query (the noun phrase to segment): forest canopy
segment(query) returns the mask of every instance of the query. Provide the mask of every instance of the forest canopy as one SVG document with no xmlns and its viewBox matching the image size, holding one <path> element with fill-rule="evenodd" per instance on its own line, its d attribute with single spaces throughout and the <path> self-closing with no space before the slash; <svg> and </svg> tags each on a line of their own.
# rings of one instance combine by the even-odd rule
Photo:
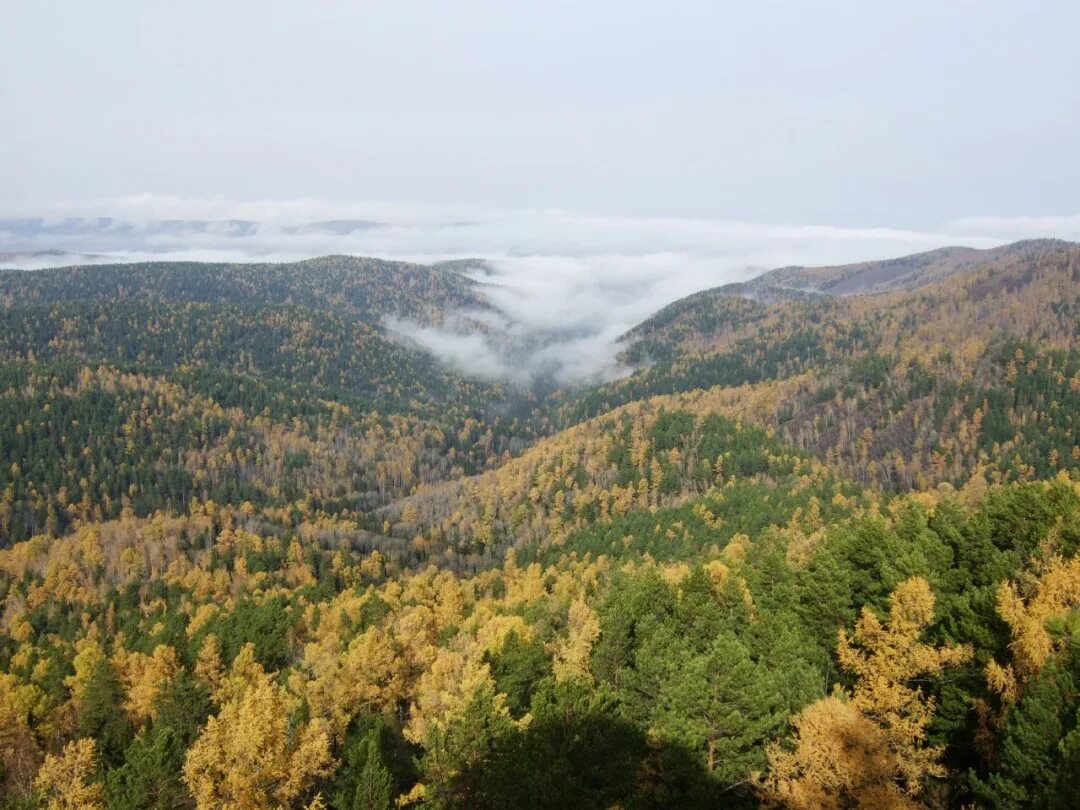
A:
<svg viewBox="0 0 1080 810">
<path fill-rule="evenodd" d="M 385 332 L 384 316 L 483 330 L 484 291 L 455 269 L 335 256 L 286 266 L 159 263 L 0 273 L 0 808 L 781 807 L 1067 807 L 1080 767 L 1080 248 L 1041 242 L 998 252 L 981 264 L 968 253 L 809 274 L 789 271 L 743 288 L 712 290 L 670 306 L 625 335 L 626 377 L 555 392 L 469 378 Z M 844 293 L 862 277 L 877 279 L 872 291 Z"/>
</svg>

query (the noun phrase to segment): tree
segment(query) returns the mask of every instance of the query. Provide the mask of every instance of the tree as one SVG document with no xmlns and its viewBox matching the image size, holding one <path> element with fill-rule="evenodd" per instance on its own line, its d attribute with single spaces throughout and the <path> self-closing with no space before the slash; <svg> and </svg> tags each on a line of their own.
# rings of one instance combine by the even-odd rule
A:
<svg viewBox="0 0 1080 810">
<path fill-rule="evenodd" d="M 110 662 L 102 658 L 96 662 L 79 692 L 78 704 L 79 730 L 82 736 L 95 739 L 97 743 L 96 752 L 107 766 L 118 765 L 123 761 L 124 752 L 133 735 L 133 729 L 124 710 L 126 700 L 123 687 Z"/>
<path fill-rule="evenodd" d="M 1049 629 L 1049 620 L 1065 616 L 1080 607 L 1080 556 L 1067 560 L 1053 555 L 1042 567 L 1041 571 L 1029 588 L 1025 598 L 1019 593 L 1016 585 L 1008 580 L 1000 584 L 997 595 L 997 611 L 1009 626 L 1012 638 L 1009 647 L 1012 654 L 1012 662 L 1003 666 L 992 660 L 986 667 L 989 685 L 1008 702 L 1015 701 L 1024 682 L 1037 675 L 1046 661 L 1071 635 L 1060 635 L 1056 640 Z"/>
<path fill-rule="evenodd" d="M 190 802 L 191 795 L 181 778 L 185 754 L 197 738 L 212 706 L 207 688 L 193 676 L 183 672 L 178 677 L 162 686 L 154 702 L 153 711 L 154 718 L 149 728 L 137 737 L 127 750 L 123 766 L 108 773 L 106 777 L 106 795 L 110 808 L 152 808 L 167 810 Z"/>
<path fill-rule="evenodd" d="M 179 660 L 175 649 L 165 644 L 158 644 L 150 656 L 137 652 L 121 652 L 116 658 L 125 683 L 127 698 L 125 708 L 135 724 L 140 727 L 153 717 L 155 701 L 160 689 L 176 676 L 180 668 Z"/>
<path fill-rule="evenodd" d="M 261 672 L 241 694 L 224 703 L 219 714 L 209 719 L 201 734 L 188 751 L 183 768 L 184 779 L 199 808 L 247 808 L 289 805 L 301 798 L 316 779 L 331 773 L 333 765 L 328 724 L 320 717 L 305 722 L 297 716 L 298 702 Z"/>
<path fill-rule="evenodd" d="M 795 807 L 917 807 L 925 778 L 945 775 L 939 761 L 943 750 L 926 744 L 927 727 L 934 714 L 934 700 L 911 682 L 915 678 L 938 675 L 945 667 L 963 662 L 972 654 L 968 647 L 934 647 L 918 640 L 933 617 L 934 596 L 925 580 L 915 577 L 899 585 L 890 597 L 889 623 L 883 624 L 872 611 L 865 607 L 850 638 L 842 629 L 837 650 L 842 666 L 858 678 L 850 695 L 843 693 L 814 702 L 791 720 L 796 733 L 792 749 L 774 746 L 769 751 L 769 773 L 761 785 L 765 800 Z"/>
<path fill-rule="evenodd" d="M 841 697 L 829 697 L 815 701 L 791 719 L 796 744 L 793 751 L 773 747 L 769 753 L 769 773 L 763 785 L 763 798 L 767 804 L 810 810 L 828 810 L 851 807 L 888 810 L 913 810 L 922 806 L 903 790 L 897 779 L 902 767 L 898 754 L 891 749 L 881 728 Z"/>
<path fill-rule="evenodd" d="M 666 662 L 652 716 L 655 728 L 663 735 L 697 754 L 709 776 L 726 787 L 745 781 L 752 771 L 765 765 L 764 746 L 785 725 L 790 712 L 814 695 L 815 672 L 803 661 L 754 661 L 745 645 L 731 632 L 724 632 L 700 655 L 681 648 L 678 643 L 646 648 L 639 657 L 639 667 L 650 666 L 641 659 L 648 654 Z"/>
<path fill-rule="evenodd" d="M 67 744 L 60 755 L 48 755 L 39 770 L 34 785 L 37 792 L 39 805 L 50 810 L 104 810 L 102 786 L 95 777 L 98 769 L 96 742 L 89 738 L 81 738 Z"/>
<path fill-rule="evenodd" d="M 489 664 L 498 691 L 506 695 L 506 704 L 513 717 L 519 718 L 527 712 L 534 685 L 552 672 L 551 662 L 544 649 L 543 643 L 537 639 L 525 640 L 515 631 L 511 631 L 497 652 L 486 654 L 485 659 Z"/>
<path fill-rule="evenodd" d="M 37 702 L 39 691 L 36 687 L 18 684 L 13 676 L 0 673 L 0 793 L 14 796 L 28 794 L 42 759 L 42 753 L 30 724 L 29 713 L 25 705 L 26 697 Z"/>
<path fill-rule="evenodd" d="M 922 632 L 933 619 L 934 596 L 927 582 L 919 577 L 913 577 L 897 587 L 890 597 L 889 624 L 884 626 L 870 610 L 864 608 L 851 639 L 841 629 L 837 654 L 843 668 L 858 677 L 851 698 L 852 705 L 883 728 L 891 745 L 902 757 L 901 776 L 909 793 L 916 794 L 925 776 L 940 776 L 945 773 L 937 763 L 942 751 L 925 746 L 926 730 L 934 712 L 935 702 L 918 686 L 910 686 L 912 679 L 937 675 L 946 667 L 963 663 L 973 654 L 969 646 L 937 648 L 919 641 Z"/>
<path fill-rule="evenodd" d="M 352 810 L 390 810 L 393 804 L 394 788 L 392 775 L 384 763 L 377 735 L 369 737 L 367 755 L 359 776 L 352 804 Z"/>
<path fill-rule="evenodd" d="M 557 641 L 553 663 L 555 679 L 560 681 L 569 678 L 583 678 L 590 681 L 589 660 L 592 649 L 600 634 L 600 624 L 596 615 L 582 598 L 578 598 L 570 606 L 568 618 L 568 637 Z"/>
<path fill-rule="evenodd" d="M 649 750 L 643 733 L 623 717 L 617 696 L 608 685 L 596 686 L 578 677 L 557 681 L 546 677 L 538 686 L 531 705 L 531 723 L 522 731 L 505 727 L 494 739 L 494 748 L 486 759 L 467 768 L 455 782 L 471 786 L 469 806 L 486 807 L 590 808 L 625 806 L 632 802 L 637 780 Z"/>
<path fill-rule="evenodd" d="M 487 792 L 485 785 L 491 774 L 496 755 L 503 741 L 517 732 L 503 704 L 502 695 L 497 695 L 489 682 L 482 682 L 469 692 L 467 702 L 450 712 L 445 712 L 438 722 L 427 723 L 421 767 L 423 782 L 415 789 L 435 808 L 484 806 L 488 803 L 481 799 Z"/>
<path fill-rule="evenodd" d="M 416 775 L 414 758 L 416 750 L 406 743 L 393 715 L 361 715 L 350 726 L 340 746 L 340 764 L 333 777 L 333 806 L 343 808 L 385 808 L 391 806 L 396 795 L 403 786 L 414 784 Z"/>
<path fill-rule="evenodd" d="M 1018 699 L 1006 708 L 994 753 L 993 768 L 985 778 L 971 777 L 975 796 L 987 807 L 1004 808 L 1036 807 L 1041 808 L 1065 807 L 1080 774 L 1080 730 L 1078 726 L 1080 707 L 1076 674 L 1077 664 L 1068 653 L 1047 663 Z"/>
</svg>

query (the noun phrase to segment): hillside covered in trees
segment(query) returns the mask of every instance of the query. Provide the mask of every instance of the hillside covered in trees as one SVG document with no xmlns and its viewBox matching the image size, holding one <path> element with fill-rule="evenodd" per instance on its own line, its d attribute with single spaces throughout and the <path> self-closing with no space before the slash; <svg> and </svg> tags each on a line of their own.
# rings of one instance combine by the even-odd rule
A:
<svg viewBox="0 0 1080 810">
<path fill-rule="evenodd" d="M 540 392 L 451 371 L 383 326 L 390 317 L 474 332 L 487 329 L 485 288 L 463 274 L 469 263 L 427 266 L 337 256 L 284 265 L 155 263 L 0 273 L 0 808 L 263 808 L 1072 807 L 1080 760 L 1080 247 L 1046 240 L 981 252 L 961 248 L 840 268 L 783 268 L 743 285 L 702 292 L 664 308 L 622 338 L 626 376 L 592 386 Z"/>
</svg>

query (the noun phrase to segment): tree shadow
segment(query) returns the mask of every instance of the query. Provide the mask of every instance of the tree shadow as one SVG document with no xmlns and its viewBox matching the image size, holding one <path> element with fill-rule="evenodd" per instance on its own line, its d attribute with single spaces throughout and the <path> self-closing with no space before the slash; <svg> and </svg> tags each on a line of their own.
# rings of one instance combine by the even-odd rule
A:
<svg viewBox="0 0 1080 810">
<path fill-rule="evenodd" d="M 460 771 L 447 787 L 445 798 L 451 806 L 478 808 L 657 808 L 718 808 L 758 806 L 748 786 L 728 789 L 710 776 L 694 751 L 649 739 L 643 730 L 620 715 L 617 704 L 601 697 L 587 685 L 570 683 L 554 685 L 547 696 L 533 702 L 533 720 L 524 731 L 512 731 L 496 740 L 488 757 Z"/>
</svg>

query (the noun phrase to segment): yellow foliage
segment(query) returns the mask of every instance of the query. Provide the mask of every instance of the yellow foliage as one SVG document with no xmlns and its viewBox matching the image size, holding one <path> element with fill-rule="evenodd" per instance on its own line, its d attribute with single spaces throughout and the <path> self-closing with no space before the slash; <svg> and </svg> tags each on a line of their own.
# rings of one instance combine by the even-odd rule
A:
<svg viewBox="0 0 1080 810">
<path fill-rule="evenodd" d="M 183 778 L 200 809 L 244 810 L 289 806 L 301 798 L 315 780 L 332 772 L 334 766 L 328 724 L 320 717 L 296 727 L 293 715 L 297 708 L 297 700 L 264 676 L 245 688 L 242 693 L 226 702 L 217 716 L 209 718 L 203 731 L 187 753 L 183 771 Z"/>
<path fill-rule="evenodd" d="M 114 662 L 127 691 L 127 699 L 125 709 L 138 726 L 154 716 L 154 702 L 161 688 L 179 673 L 181 667 L 175 648 L 159 643 L 150 656 L 137 652 L 128 653 L 120 649 L 114 658 Z"/>
<path fill-rule="evenodd" d="M 770 771 L 761 784 L 761 792 L 766 804 L 806 810 L 829 810 L 852 807 L 880 810 L 915 810 L 922 806 L 902 790 L 896 779 L 903 765 L 897 752 L 890 747 L 882 730 L 848 702 L 838 697 L 828 697 L 810 704 L 792 719 L 796 743 L 793 751 L 774 745 L 768 751 Z"/>
<path fill-rule="evenodd" d="M 461 716 L 477 691 L 483 687 L 494 687 L 489 667 L 476 656 L 453 650 L 440 649 L 430 668 L 422 674 L 416 688 L 415 700 L 411 707 L 409 720 L 404 729 L 404 736 L 413 743 L 422 744 L 428 740 L 434 730 L 444 728 L 454 718 Z M 508 715 L 502 695 L 496 695 L 495 710 Z"/>
<path fill-rule="evenodd" d="M 310 644 L 305 651 L 305 665 L 313 676 L 302 685 L 313 715 L 327 718 L 334 737 L 340 739 L 353 718 L 363 712 L 391 712 L 407 694 L 407 662 L 387 632 L 378 627 L 370 627 L 351 642 L 346 652 L 340 656 L 328 656 L 324 648 Z"/>
<path fill-rule="evenodd" d="M 553 662 L 554 676 L 558 682 L 570 678 L 581 678 L 591 681 L 592 677 L 589 668 L 589 661 L 592 649 L 600 634 L 599 620 L 583 598 L 579 598 L 570 605 L 568 617 L 568 637 L 556 640 L 555 645 Z"/>
<path fill-rule="evenodd" d="M 900 774 L 911 792 L 917 792 L 917 786 L 926 775 L 941 776 L 944 772 L 938 764 L 940 750 L 924 746 L 927 727 L 934 713 L 934 701 L 907 683 L 913 678 L 938 674 L 946 667 L 964 662 L 973 654 L 969 646 L 938 648 L 918 641 L 922 631 L 933 620 L 934 596 L 927 582 L 920 577 L 913 577 L 898 586 L 890 597 L 889 624 L 884 626 L 870 609 L 864 608 L 851 638 L 841 629 L 837 654 L 842 666 L 858 677 L 852 696 L 852 706 L 881 726 L 891 747 L 902 754 Z"/>
<path fill-rule="evenodd" d="M 73 660 L 74 674 L 65 678 L 65 683 L 71 691 L 73 699 L 78 703 L 83 702 L 85 688 L 90 676 L 99 665 L 106 660 L 105 654 L 97 640 L 93 637 L 84 639 L 77 644 L 77 652 Z"/>
<path fill-rule="evenodd" d="M 103 810 L 104 806 L 102 785 L 93 779 L 97 769 L 97 754 L 95 740 L 82 737 L 67 744 L 60 755 L 50 755 L 46 757 L 35 779 L 34 786 L 38 794 L 39 806 L 52 810 Z"/>
<path fill-rule="evenodd" d="M 0 672 L 0 792 L 12 795 L 28 792 L 41 759 L 41 752 L 35 735 L 28 722 L 30 715 L 41 710 L 45 696 L 40 688 L 32 684 L 20 684 L 15 676 Z"/>
<path fill-rule="evenodd" d="M 968 647 L 937 648 L 919 641 L 920 634 L 933 618 L 934 596 L 925 580 L 915 577 L 899 585 L 890 597 L 889 623 L 884 624 L 865 607 L 850 638 L 841 630 L 837 651 L 843 668 L 859 677 L 850 696 L 841 694 L 812 703 L 793 719 L 796 735 L 794 751 L 775 746 L 769 750 L 769 774 L 761 783 L 763 795 L 768 801 L 795 807 L 920 807 L 916 800 L 926 777 L 945 775 L 940 763 L 941 749 L 926 745 L 926 730 L 935 710 L 933 700 L 908 684 L 915 678 L 939 674 L 944 667 L 964 662 L 972 653 Z"/>
<path fill-rule="evenodd" d="M 195 669 L 195 675 L 208 686 L 212 695 L 216 696 L 221 687 L 223 676 L 223 667 L 220 654 L 220 646 L 216 635 L 208 634 L 204 639 L 197 658 Z"/>
<path fill-rule="evenodd" d="M 719 594 L 728 584 L 732 577 L 730 568 L 719 560 L 711 560 L 703 565 L 703 569 L 710 580 L 714 594 Z M 745 580 L 740 576 L 736 576 L 733 581 L 738 589 L 740 597 L 746 608 L 749 616 L 753 618 L 755 611 L 753 597 Z"/>
<path fill-rule="evenodd" d="M 206 623 L 215 617 L 220 613 L 220 609 L 215 603 L 209 602 L 198 606 L 191 618 L 185 631 L 189 637 L 193 637 Z"/>
<path fill-rule="evenodd" d="M 1012 654 L 1012 663 L 1003 667 L 994 662 L 987 666 L 988 685 L 1008 701 L 1015 699 L 1018 693 L 1019 685 L 1036 676 L 1060 642 L 1055 640 L 1047 628 L 1047 624 L 1052 618 L 1064 616 L 1080 607 L 1080 556 L 1069 560 L 1053 555 L 1046 561 L 1041 573 L 1022 594 L 1014 583 L 1006 581 L 999 586 L 997 594 L 997 611 L 1010 628 L 1012 639 L 1009 647 Z"/>
<path fill-rule="evenodd" d="M 249 642 L 244 645 L 237 654 L 227 675 L 221 676 L 219 688 L 213 695 L 214 699 L 219 703 L 238 699 L 250 688 L 269 681 L 269 677 L 255 657 L 255 651 L 254 644 Z M 212 666 L 212 659 L 207 663 Z M 207 649 L 205 642 L 203 649 Z M 216 638 L 213 643 L 216 647 Z"/>
</svg>

